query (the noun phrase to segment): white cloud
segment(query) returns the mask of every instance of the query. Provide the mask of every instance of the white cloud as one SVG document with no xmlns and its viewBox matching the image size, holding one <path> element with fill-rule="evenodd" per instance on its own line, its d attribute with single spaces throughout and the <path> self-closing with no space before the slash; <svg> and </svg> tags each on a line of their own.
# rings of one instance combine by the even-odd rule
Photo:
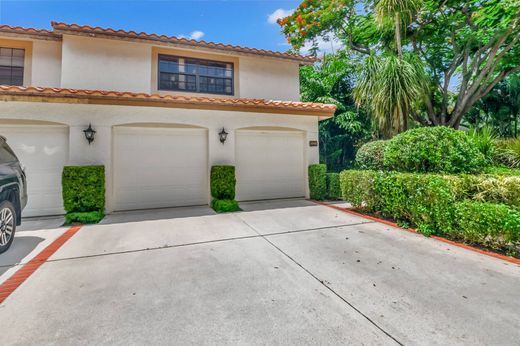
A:
<svg viewBox="0 0 520 346">
<path fill-rule="evenodd" d="M 324 37 L 320 37 L 316 39 L 316 44 L 319 52 L 324 53 L 331 53 L 335 52 L 343 47 L 343 43 L 338 39 L 336 37 L 332 37 L 328 39 L 322 38 Z M 303 54 L 308 54 L 310 50 L 313 46 L 313 42 L 306 42 L 304 46 L 300 49 Z"/>
<path fill-rule="evenodd" d="M 205 33 L 201 31 L 196 30 L 198 31 L 194 31 L 190 34 L 190 38 L 196 40 L 200 40 L 204 35 L 205 37 Z"/>
<path fill-rule="evenodd" d="M 188 39 L 199 40 L 206 35 L 205 34 L 205 33 L 201 31 L 197 30 L 195 31 L 193 31 L 190 35 L 186 35 L 182 34 L 176 36 L 179 38 L 184 38 Z"/>
<path fill-rule="evenodd" d="M 294 9 L 284 10 L 286 9 L 279 8 L 272 13 L 268 15 L 268 20 L 267 18 L 268 23 L 272 24 L 276 24 L 278 19 L 281 19 L 287 17 L 293 13 L 294 11 Z"/>
</svg>

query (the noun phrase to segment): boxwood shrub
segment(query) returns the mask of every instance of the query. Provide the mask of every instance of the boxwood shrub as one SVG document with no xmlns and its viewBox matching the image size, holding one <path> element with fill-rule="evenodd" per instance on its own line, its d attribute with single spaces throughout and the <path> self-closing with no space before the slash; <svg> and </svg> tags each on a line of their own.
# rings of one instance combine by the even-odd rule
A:
<svg viewBox="0 0 520 346">
<path fill-rule="evenodd" d="M 337 200 L 341 198 L 341 193 L 339 177 L 339 173 L 327 173 L 326 175 L 327 187 L 327 198 L 331 200 Z"/>
<path fill-rule="evenodd" d="M 326 177 L 327 169 L 325 164 L 313 164 L 308 166 L 308 179 L 309 181 L 310 199 L 321 200 L 325 199 L 327 192 L 327 188 Z"/>
<path fill-rule="evenodd" d="M 241 210 L 236 200 L 220 199 L 213 199 L 211 205 L 212 208 L 218 213 L 223 213 L 239 211 Z"/>
<path fill-rule="evenodd" d="M 235 200 L 235 187 L 236 183 L 235 172 L 235 167 L 230 165 L 219 165 L 211 167 L 210 179 L 211 191 L 211 196 L 216 199 L 231 200 Z"/>
<path fill-rule="evenodd" d="M 356 154 L 355 160 L 355 164 L 358 169 L 367 170 L 365 169 L 378 170 L 384 170 L 384 154 L 388 141 L 379 140 L 367 143 L 360 147 Z"/>
<path fill-rule="evenodd" d="M 340 173 L 340 183 L 343 199 L 355 207 L 387 217 L 414 227 L 426 235 L 437 234 L 503 250 L 516 251 L 519 247 L 518 239 L 520 232 L 520 209 L 519 205 L 520 195 L 520 178 L 515 176 L 461 175 L 419 174 L 413 173 L 348 170 Z"/>
<path fill-rule="evenodd" d="M 235 199 L 235 188 L 236 184 L 235 167 L 228 165 L 211 166 L 210 179 L 211 193 L 212 199 L 211 206 L 217 213 L 232 212 L 240 210 L 238 203 Z"/>
<path fill-rule="evenodd" d="M 485 157 L 474 145 L 474 144 L 465 132 L 455 130 L 451 128 L 437 126 L 412 129 L 398 135 L 391 139 L 386 147 L 384 155 L 384 161 L 385 167 L 389 170 L 408 172 L 428 172 L 451 173 L 477 173 L 483 171 L 487 164 Z"/>
<path fill-rule="evenodd" d="M 86 223 L 95 223 L 100 221 L 104 217 L 105 199 L 105 173 L 104 166 L 67 166 L 63 168 L 62 177 L 62 192 L 64 208 L 66 212 L 66 219 L 67 223 L 77 222 Z"/>
<path fill-rule="evenodd" d="M 374 182 L 377 175 L 376 171 L 364 170 L 345 170 L 340 173 L 340 186 L 342 199 L 350 203 L 357 208 L 364 208 L 368 211 L 372 212 L 377 210 L 378 202 L 379 202 L 377 197 L 374 193 Z"/>
<path fill-rule="evenodd" d="M 470 243 L 481 244 L 499 250 L 505 250 L 511 255 L 517 255 L 519 250 L 520 228 L 520 212 L 503 204 L 485 203 L 469 201 L 466 201 L 455 204 L 456 215 L 454 229 L 450 232 L 452 237 L 460 239 Z"/>
</svg>

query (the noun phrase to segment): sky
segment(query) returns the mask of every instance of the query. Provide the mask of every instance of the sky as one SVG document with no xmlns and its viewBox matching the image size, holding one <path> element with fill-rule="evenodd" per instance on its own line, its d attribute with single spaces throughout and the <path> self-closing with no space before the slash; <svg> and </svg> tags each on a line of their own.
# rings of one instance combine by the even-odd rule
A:
<svg viewBox="0 0 520 346">
<path fill-rule="evenodd" d="M 61 22 L 104 27 L 186 37 L 229 44 L 280 51 L 286 51 L 289 47 L 276 22 L 277 18 L 287 16 L 301 2 L 297 0 L 53 0 L 0 0 L 0 24 L 38 28 L 51 29 L 50 24 L 52 20 Z"/>
</svg>

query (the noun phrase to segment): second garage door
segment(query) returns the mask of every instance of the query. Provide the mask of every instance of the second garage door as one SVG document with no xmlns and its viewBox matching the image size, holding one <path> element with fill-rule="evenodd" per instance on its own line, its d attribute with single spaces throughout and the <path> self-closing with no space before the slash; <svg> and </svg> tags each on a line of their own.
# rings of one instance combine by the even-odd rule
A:
<svg viewBox="0 0 520 346">
<path fill-rule="evenodd" d="M 207 157 L 207 130 L 198 128 L 183 128 L 115 127 L 114 132 L 114 192 L 115 210 L 125 210 L 196 205 L 208 204 L 207 178 L 208 174 Z"/>
<path fill-rule="evenodd" d="M 304 133 L 295 131 L 240 130 L 239 130 L 236 134 L 237 200 L 251 200 L 300 197 L 305 197 Z"/>
</svg>

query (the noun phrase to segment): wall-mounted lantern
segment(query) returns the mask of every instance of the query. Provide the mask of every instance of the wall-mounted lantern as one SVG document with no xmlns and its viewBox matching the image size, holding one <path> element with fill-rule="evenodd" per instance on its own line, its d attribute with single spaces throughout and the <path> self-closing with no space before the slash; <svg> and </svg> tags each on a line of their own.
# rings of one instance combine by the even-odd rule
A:
<svg viewBox="0 0 520 346">
<path fill-rule="evenodd" d="M 92 128 L 91 124 L 89 124 L 89 127 L 83 131 L 87 140 L 89 144 L 90 145 L 94 140 L 95 135 L 96 131 Z"/>
<path fill-rule="evenodd" d="M 219 133 L 220 142 L 223 144 L 224 144 L 227 138 L 228 133 L 226 132 L 224 128 L 222 128 L 222 129 Z"/>
</svg>

